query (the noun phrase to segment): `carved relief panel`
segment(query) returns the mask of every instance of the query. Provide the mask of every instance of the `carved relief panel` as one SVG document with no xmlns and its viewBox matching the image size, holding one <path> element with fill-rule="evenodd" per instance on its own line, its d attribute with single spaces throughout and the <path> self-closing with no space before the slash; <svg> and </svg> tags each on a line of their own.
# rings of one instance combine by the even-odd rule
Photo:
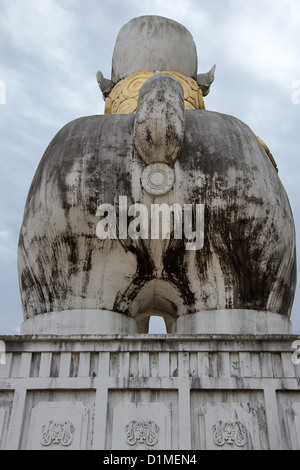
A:
<svg viewBox="0 0 300 470">
<path fill-rule="evenodd" d="M 300 450 L 300 404 L 299 402 L 297 403 L 293 403 L 292 407 L 286 410 L 287 421 L 288 425 L 288 430 L 290 446 L 289 449 L 296 450 Z"/>
<path fill-rule="evenodd" d="M 48 446 L 51 444 L 60 444 L 63 446 L 69 446 L 72 444 L 74 435 L 75 427 L 72 422 L 68 421 L 55 421 L 51 420 L 41 427 L 41 437 L 40 441 L 43 446 Z"/>
<path fill-rule="evenodd" d="M 136 450 L 151 449 L 155 450 L 171 449 L 171 422 L 170 411 L 164 403 L 123 403 L 114 408 L 113 418 L 112 449 L 127 449 Z"/>
<path fill-rule="evenodd" d="M 49 450 L 78 449 L 82 450 L 86 449 L 88 420 L 88 411 L 82 402 L 40 402 L 36 407 L 32 409 L 29 430 L 29 434 L 27 448 L 37 450 Z"/>
<path fill-rule="evenodd" d="M 263 432 L 266 426 L 264 409 L 259 405 L 247 402 L 231 403 L 222 403 L 205 403 L 200 407 L 198 416 L 199 436 L 199 444 L 200 449 L 217 450 L 241 450 L 264 449 L 268 448 L 268 444 L 265 439 Z"/>
<path fill-rule="evenodd" d="M 159 433 L 160 429 L 158 425 L 153 421 L 135 420 L 131 420 L 125 427 L 125 440 L 126 444 L 133 446 L 137 444 L 144 443 L 150 447 L 154 446 L 158 443 L 159 439 Z"/>
<path fill-rule="evenodd" d="M 192 449 L 202 450 L 206 449 L 211 450 L 266 450 L 270 449 L 269 433 L 266 413 L 265 394 L 260 390 L 207 390 L 193 389 L 190 396 L 191 410 L 191 427 L 192 431 L 191 436 Z"/>
<path fill-rule="evenodd" d="M 212 426 L 213 437 L 213 441 L 216 446 L 222 446 L 225 444 L 233 445 L 234 444 L 239 447 L 243 447 L 246 445 L 248 436 L 247 429 L 240 421 L 230 421 L 224 422 L 220 420 L 216 424 Z"/>
</svg>

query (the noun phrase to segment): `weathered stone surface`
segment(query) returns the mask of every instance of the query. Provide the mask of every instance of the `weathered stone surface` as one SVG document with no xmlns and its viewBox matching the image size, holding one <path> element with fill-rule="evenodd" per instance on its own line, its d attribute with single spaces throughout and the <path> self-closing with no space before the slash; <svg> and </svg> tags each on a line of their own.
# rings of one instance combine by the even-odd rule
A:
<svg viewBox="0 0 300 470">
<path fill-rule="evenodd" d="M 195 312 L 225 309 L 239 309 L 265 311 L 289 317 L 293 300 L 296 279 L 294 223 L 288 199 L 278 176 L 263 148 L 247 125 L 233 117 L 209 111 L 189 111 L 185 112 L 185 134 L 182 148 L 174 165 L 175 179 L 173 188 L 164 196 L 150 196 L 141 186 L 141 176 L 145 166 L 136 151 L 134 143 L 134 115 L 96 116 L 78 119 L 65 126 L 51 142 L 38 168 L 31 187 L 26 205 L 19 246 L 19 275 L 25 319 L 42 313 L 72 310 L 110 310 L 137 318 L 154 313 L 174 318 Z M 98 204 L 109 203 L 118 208 L 119 195 L 128 196 L 128 205 L 137 202 L 144 204 L 150 210 L 151 203 L 205 204 L 204 247 L 197 251 L 184 250 L 184 240 L 154 240 L 150 239 L 100 240 L 95 233 L 99 219 L 96 215 Z"/>
<path fill-rule="evenodd" d="M 134 127 L 134 142 L 139 154 L 144 161 L 148 164 L 156 162 L 161 162 L 169 164 L 174 162 L 182 145 L 184 134 L 184 96 L 182 87 L 178 81 L 169 74 L 157 74 L 146 81 L 140 91 Z"/>
<path fill-rule="evenodd" d="M 133 19 L 122 28 L 119 33 L 115 45 L 112 62 L 112 81 L 113 85 L 125 77 L 141 71 L 146 72 L 153 72 L 167 70 L 173 70 L 182 73 L 195 79 L 197 78 L 197 53 L 195 44 L 189 31 L 182 25 L 172 20 L 163 17 L 155 16 L 144 16 Z"/>
</svg>

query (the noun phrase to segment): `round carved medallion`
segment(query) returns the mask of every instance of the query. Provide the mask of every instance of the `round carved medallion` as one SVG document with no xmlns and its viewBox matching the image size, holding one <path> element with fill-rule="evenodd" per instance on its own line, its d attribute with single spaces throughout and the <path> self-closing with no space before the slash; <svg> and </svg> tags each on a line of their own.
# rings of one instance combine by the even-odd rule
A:
<svg viewBox="0 0 300 470">
<path fill-rule="evenodd" d="M 173 186 L 175 177 L 174 172 L 167 164 L 161 163 L 155 163 L 147 166 L 144 170 L 142 174 L 141 180 L 143 188 L 149 193 L 155 195 L 159 195 L 166 194 Z"/>
</svg>

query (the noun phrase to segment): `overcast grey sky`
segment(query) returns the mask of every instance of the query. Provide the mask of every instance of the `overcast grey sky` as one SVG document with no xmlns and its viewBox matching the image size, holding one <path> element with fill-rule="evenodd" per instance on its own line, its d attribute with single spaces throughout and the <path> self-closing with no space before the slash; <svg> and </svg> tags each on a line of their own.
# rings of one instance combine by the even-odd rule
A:
<svg viewBox="0 0 300 470">
<path fill-rule="evenodd" d="M 151 14 L 165 16 L 175 20 L 187 27 L 193 36 L 198 52 L 198 73 L 207 72 L 213 64 L 217 64 L 216 77 L 209 96 L 205 99 L 206 109 L 232 115 L 242 120 L 267 143 L 278 165 L 280 178 L 288 194 L 294 215 L 299 247 L 300 219 L 300 163 L 299 159 L 300 137 L 299 125 L 300 111 L 300 0 L 62 0 L 0 0 L 0 192 L 0 243 L 1 269 L 0 334 L 17 334 L 23 319 L 17 276 L 17 244 L 27 193 L 38 164 L 49 142 L 63 125 L 78 117 L 104 113 L 104 103 L 95 78 L 96 71 L 100 69 L 106 77 L 110 79 L 112 54 L 117 35 L 122 26 L 134 17 Z M 292 315 L 293 333 L 300 333 L 300 292 L 298 287 Z"/>
</svg>

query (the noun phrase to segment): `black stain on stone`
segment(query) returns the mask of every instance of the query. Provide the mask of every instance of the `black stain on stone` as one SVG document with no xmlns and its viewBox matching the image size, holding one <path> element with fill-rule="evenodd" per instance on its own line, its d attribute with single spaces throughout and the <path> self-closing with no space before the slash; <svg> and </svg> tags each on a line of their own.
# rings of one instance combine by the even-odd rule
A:
<svg viewBox="0 0 300 470">
<path fill-rule="evenodd" d="M 134 276 L 130 284 L 126 290 L 117 294 L 113 309 L 115 311 L 129 314 L 130 305 L 145 284 L 154 278 L 154 270 L 155 266 L 150 253 L 146 245 L 142 239 L 136 240 L 136 243 L 131 242 L 127 244 L 127 240 L 119 240 L 125 250 L 130 252 L 136 257 L 137 268 Z"/>
<path fill-rule="evenodd" d="M 187 266 L 185 245 L 185 240 L 182 238 L 181 240 L 177 240 L 171 237 L 170 242 L 167 249 L 163 255 L 163 264 L 164 268 L 162 274 L 162 279 L 170 281 L 179 291 L 185 305 L 188 307 L 192 308 L 195 301 L 195 296 L 191 290 L 189 281 L 187 275 Z"/>
</svg>

